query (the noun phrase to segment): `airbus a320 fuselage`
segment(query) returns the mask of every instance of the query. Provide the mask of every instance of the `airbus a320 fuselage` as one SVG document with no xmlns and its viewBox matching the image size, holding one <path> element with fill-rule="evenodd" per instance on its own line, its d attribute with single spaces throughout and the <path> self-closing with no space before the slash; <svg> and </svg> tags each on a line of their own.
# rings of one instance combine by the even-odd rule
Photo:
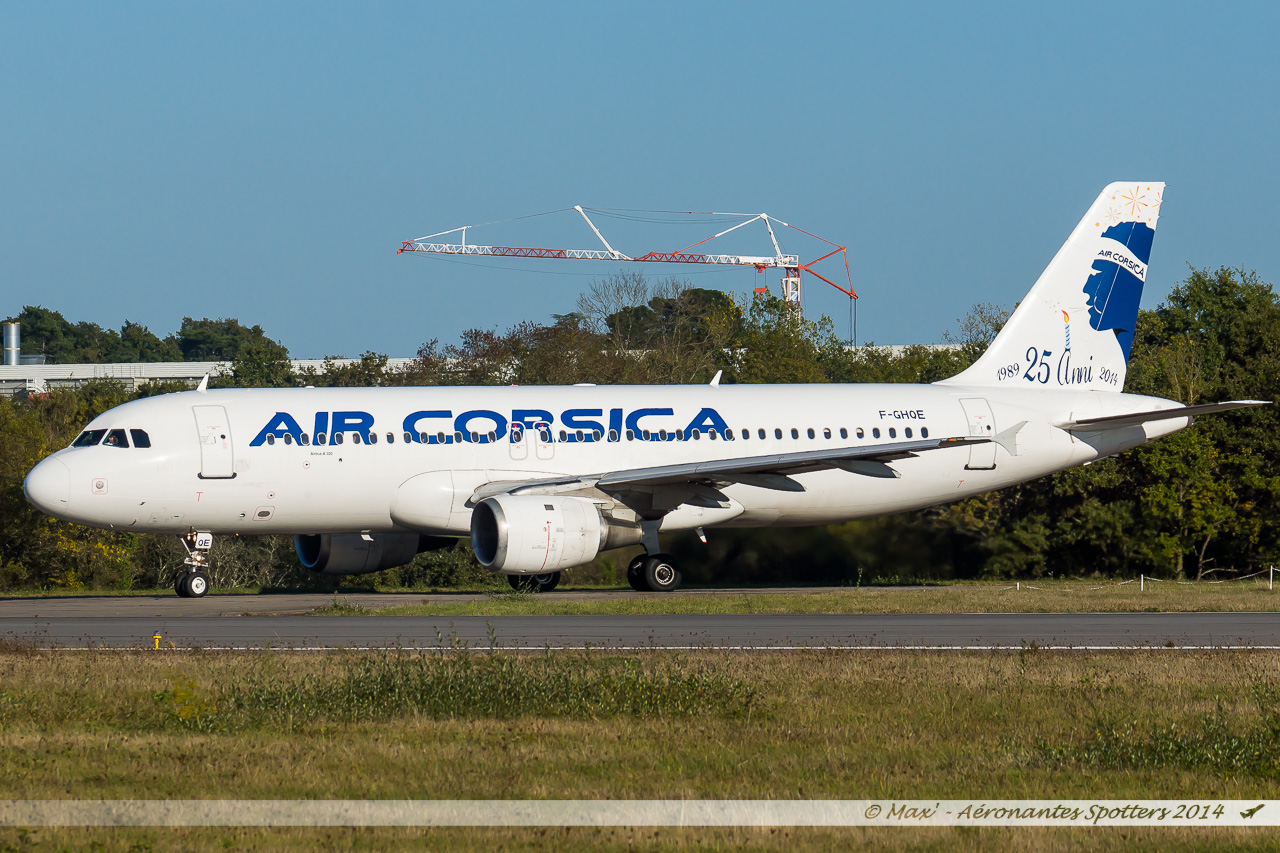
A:
<svg viewBox="0 0 1280 853">
<path fill-rule="evenodd" d="M 317 571 L 350 575 L 405 564 L 421 551 L 468 535 L 480 562 L 526 589 L 551 589 L 565 569 L 591 561 L 601 550 L 643 544 L 627 575 L 634 588 L 661 591 L 678 587 L 681 573 L 659 546 L 659 534 L 677 530 L 824 524 L 909 510 L 975 495 L 1112 455 L 1183 428 L 1198 414 L 1256 404 L 1245 400 L 1195 407 L 1121 392 L 1163 189 L 1159 183 L 1121 183 L 1107 186 L 985 354 L 963 374 L 936 384 L 341 388 L 199 390 L 133 401 L 96 417 L 70 447 L 52 454 L 28 474 L 25 494 L 38 509 L 62 519 L 110 529 L 183 535 L 193 555 L 174 585 L 182 595 L 202 595 L 209 585 L 201 563 L 212 534 L 294 534 L 301 562 Z"/>
</svg>

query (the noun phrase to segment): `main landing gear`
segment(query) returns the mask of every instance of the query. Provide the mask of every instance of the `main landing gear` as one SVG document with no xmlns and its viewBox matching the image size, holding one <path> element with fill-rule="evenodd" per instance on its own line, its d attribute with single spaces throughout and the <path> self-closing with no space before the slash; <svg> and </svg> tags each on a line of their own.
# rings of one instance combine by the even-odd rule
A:
<svg viewBox="0 0 1280 853">
<path fill-rule="evenodd" d="M 511 574 L 507 576 L 508 581 L 513 590 L 521 592 L 550 592 L 557 587 L 561 577 L 561 572 L 556 572 L 534 575 L 525 574 L 521 575 Z"/>
<path fill-rule="evenodd" d="M 174 589 L 178 596 L 198 598 L 206 595 L 210 587 L 209 577 L 205 569 L 208 551 L 212 548 L 213 536 L 209 533 L 198 533 L 193 529 L 178 537 L 188 555 L 174 578 Z"/>
<path fill-rule="evenodd" d="M 658 553 L 653 555 L 643 554 L 633 559 L 627 568 L 627 580 L 632 589 L 641 592 L 670 592 L 679 588 L 682 581 L 682 575 L 670 555 Z"/>
</svg>

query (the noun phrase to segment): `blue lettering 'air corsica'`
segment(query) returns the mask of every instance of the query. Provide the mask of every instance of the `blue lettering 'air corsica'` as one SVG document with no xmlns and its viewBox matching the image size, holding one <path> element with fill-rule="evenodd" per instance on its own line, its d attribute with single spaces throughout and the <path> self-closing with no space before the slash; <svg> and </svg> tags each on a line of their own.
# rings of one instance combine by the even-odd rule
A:
<svg viewBox="0 0 1280 853">
<path fill-rule="evenodd" d="M 1083 286 L 1088 298 L 1090 325 L 1096 330 L 1113 329 L 1127 361 L 1130 354 L 1143 283 L 1137 276 L 1113 261 L 1097 260 L 1091 265 L 1095 272 Z M 1148 264 L 1155 231 L 1140 222 L 1124 222 L 1104 230 L 1102 237 L 1124 244 L 1134 256 L 1144 264 Z"/>
</svg>

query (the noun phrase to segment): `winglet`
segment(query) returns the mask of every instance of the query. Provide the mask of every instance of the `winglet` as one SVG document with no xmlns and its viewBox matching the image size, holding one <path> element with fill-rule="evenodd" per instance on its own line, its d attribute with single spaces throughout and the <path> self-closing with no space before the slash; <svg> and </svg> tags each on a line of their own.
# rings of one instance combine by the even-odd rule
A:
<svg viewBox="0 0 1280 853">
<path fill-rule="evenodd" d="M 719 385 L 723 370 L 718 370 L 715 375 L 709 383 L 711 387 L 718 387 Z"/>
<path fill-rule="evenodd" d="M 202 394 L 207 392 L 208 384 L 210 376 L 206 372 L 196 389 L 197 392 Z"/>
</svg>

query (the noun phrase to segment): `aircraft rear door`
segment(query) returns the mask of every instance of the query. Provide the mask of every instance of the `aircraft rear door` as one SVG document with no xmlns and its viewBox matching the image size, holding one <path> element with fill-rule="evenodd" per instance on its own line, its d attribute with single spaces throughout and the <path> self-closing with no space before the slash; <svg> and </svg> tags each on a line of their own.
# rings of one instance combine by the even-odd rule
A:
<svg viewBox="0 0 1280 853">
<path fill-rule="evenodd" d="M 200 477 L 204 479 L 227 478 L 235 478 L 232 438 L 227 414 L 223 406 L 211 405 L 193 406 L 200 445 L 201 457 L 201 468 Z"/>
<path fill-rule="evenodd" d="M 995 434 L 993 414 L 988 401 L 984 398 L 966 398 L 959 400 L 967 418 L 969 437 L 993 438 Z M 995 456 L 996 446 L 994 441 L 971 445 L 970 459 L 965 469 L 974 470 L 987 470 L 995 468 Z"/>
</svg>

